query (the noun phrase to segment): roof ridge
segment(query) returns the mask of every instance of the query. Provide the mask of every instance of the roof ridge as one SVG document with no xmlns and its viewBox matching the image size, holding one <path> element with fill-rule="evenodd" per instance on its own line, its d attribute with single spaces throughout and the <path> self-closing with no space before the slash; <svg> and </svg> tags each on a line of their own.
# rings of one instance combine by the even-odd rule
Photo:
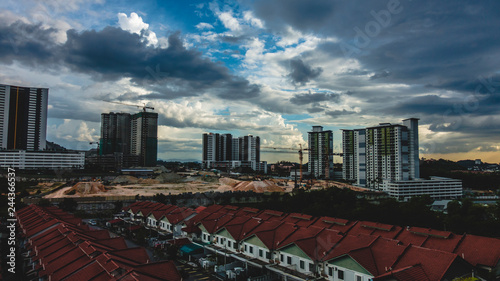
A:
<svg viewBox="0 0 500 281">
<path fill-rule="evenodd" d="M 394 263 L 389 267 L 394 268 L 395 268 L 397 264 L 410 248 L 414 246 L 410 243 L 411 244 L 408 244 L 398 257 L 395 259 Z"/>
<path fill-rule="evenodd" d="M 455 253 L 455 251 L 457 251 L 459 247 L 465 239 L 467 235 L 468 234 L 464 233 L 461 238 L 455 246 L 453 250 L 450 252 Z"/>
</svg>

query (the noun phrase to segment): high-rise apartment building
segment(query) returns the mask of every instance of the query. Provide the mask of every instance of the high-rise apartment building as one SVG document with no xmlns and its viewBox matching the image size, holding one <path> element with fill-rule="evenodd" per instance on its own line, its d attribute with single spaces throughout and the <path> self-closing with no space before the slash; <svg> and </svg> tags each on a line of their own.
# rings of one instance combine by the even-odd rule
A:
<svg viewBox="0 0 500 281">
<path fill-rule="evenodd" d="M 411 180 L 419 178 L 418 124 L 418 118 L 403 119 L 403 125 L 398 124 L 382 123 L 377 126 L 354 130 L 343 130 L 343 178 L 354 181 L 357 185 L 373 188 L 379 187 L 384 180 L 391 181 Z"/>
<path fill-rule="evenodd" d="M 218 161 L 231 161 L 233 157 L 233 140 L 231 134 L 205 133 L 202 140 L 203 150 L 203 156 L 202 158 L 203 162 L 206 166 L 210 166 L 210 163 Z"/>
<path fill-rule="evenodd" d="M 260 137 L 250 135 L 237 138 L 233 138 L 231 134 L 204 133 L 202 140 L 202 156 L 203 166 L 206 168 L 224 168 L 249 167 L 254 170 L 267 171 L 267 165 L 260 162 Z"/>
<path fill-rule="evenodd" d="M 156 166 L 157 158 L 157 150 L 158 114 L 156 113 L 143 111 L 136 114 L 120 113 L 103 113 L 101 116 L 101 128 L 100 151 L 100 155 L 109 155 L 119 153 L 125 156 L 130 155 L 138 156 L 138 165 L 143 166 Z"/>
<path fill-rule="evenodd" d="M 333 167 L 333 134 L 331 130 L 323 130 L 323 126 L 313 126 L 313 130 L 308 133 L 309 156 L 308 171 L 311 175 L 317 178 L 323 177 L 330 178 Z"/>
<path fill-rule="evenodd" d="M 48 88 L 35 88 L 6 85 L 0 84 L 0 148 L 5 149 L 26 150 L 33 151 L 44 150 L 46 147 L 47 107 L 48 101 Z"/>
<path fill-rule="evenodd" d="M 136 114 L 132 115 L 131 120 L 131 154 L 139 156 L 139 165 L 146 166 L 156 166 L 157 159 L 158 141 L 157 135 L 158 129 L 158 114 L 156 113 L 143 111 Z"/>
<path fill-rule="evenodd" d="M 101 113 L 101 128 L 100 151 L 100 155 L 107 155 L 115 153 L 123 153 L 123 155 L 130 155 L 131 146 L 131 114 L 127 113 Z"/>
</svg>

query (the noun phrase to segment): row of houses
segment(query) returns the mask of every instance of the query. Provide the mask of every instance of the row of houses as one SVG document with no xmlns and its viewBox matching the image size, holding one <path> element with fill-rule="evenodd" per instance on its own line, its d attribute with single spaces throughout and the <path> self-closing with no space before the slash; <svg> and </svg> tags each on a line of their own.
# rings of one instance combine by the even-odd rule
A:
<svg viewBox="0 0 500 281">
<path fill-rule="evenodd" d="M 173 280 L 182 280 L 181 275 L 172 261 L 151 262 L 150 257 L 145 249 L 141 247 L 128 248 L 124 237 L 111 237 L 107 230 L 93 230 L 80 219 L 55 207 L 42 207 L 35 205 L 30 205 L 15 213 L 20 227 L 20 253 L 17 257 L 22 257 L 22 263 L 18 262 L 22 267 L 22 280 Z"/>
<path fill-rule="evenodd" d="M 273 275 L 290 280 L 353 280 L 357 281 L 374 280 L 451 280 L 457 277 L 477 275 L 487 279 L 494 279 L 500 276 L 500 243 L 499 239 L 416 227 L 404 227 L 365 221 L 351 221 L 339 218 L 321 217 L 244 207 L 213 205 L 195 210 L 149 202 L 137 202 L 125 208 L 133 220 L 144 222 L 146 227 L 155 227 L 167 232 L 173 233 L 175 237 L 186 237 L 203 246 L 208 251 L 240 261 L 247 265 L 259 268 Z M 178 214 L 175 218 L 168 216 L 172 214 Z"/>
</svg>

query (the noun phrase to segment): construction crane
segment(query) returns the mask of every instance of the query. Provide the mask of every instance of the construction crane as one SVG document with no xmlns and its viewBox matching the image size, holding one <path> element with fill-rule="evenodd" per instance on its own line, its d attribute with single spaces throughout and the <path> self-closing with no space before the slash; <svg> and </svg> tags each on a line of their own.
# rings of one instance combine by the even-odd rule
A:
<svg viewBox="0 0 500 281">
<path fill-rule="evenodd" d="M 142 108 L 144 113 L 145 111 L 146 113 L 146 109 L 149 109 L 154 110 L 154 108 L 149 106 L 146 106 L 145 102 L 142 106 L 140 105 L 136 105 L 130 104 L 119 102 L 112 101 L 106 100 L 101 100 L 103 101 L 111 103 L 120 104 L 120 105 L 133 106 L 138 108 Z"/>
<path fill-rule="evenodd" d="M 98 142 L 89 142 L 90 145 L 97 144 L 97 151 L 99 155 L 100 152 L 100 143 Z"/>
<path fill-rule="evenodd" d="M 267 148 L 277 150 L 293 150 L 298 152 L 299 156 L 300 166 L 299 165 L 300 173 L 300 182 L 302 182 L 303 176 L 302 165 L 303 167 L 303 154 L 305 150 L 310 150 L 306 148 L 304 149 L 302 148 L 302 144 L 299 144 L 299 148 L 300 147 L 297 151 L 297 148 L 292 148 L 274 147 L 270 147 L 264 146 L 260 148 Z M 281 151 L 277 151 L 275 152 L 279 152 Z M 288 153 L 287 151 L 286 153 Z"/>
<path fill-rule="evenodd" d="M 302 144 L 299 144 L 300 149 L 295 148 L 273 147 L 262 146 L 261 148 L 267 148 L 272 149 L 276 152 L 290 153 L 287 151 L 278 151 L 281 150 L 293 150 L 298 152 L 299 154 L 300 166 L 300 181 L 302 181 L 303 175 L 302 167 L 303 159 L 303 154 L 310 150 L 309 148 L 302 148 Z M 343 156 L 343 153 L 341 153 L 329 152 L 327 147 L 326 146 L 323 152 L 324 157 L 326 162 L 325 169 L 325 179 L 329 179 L 329 156 Z"/>
</svg>

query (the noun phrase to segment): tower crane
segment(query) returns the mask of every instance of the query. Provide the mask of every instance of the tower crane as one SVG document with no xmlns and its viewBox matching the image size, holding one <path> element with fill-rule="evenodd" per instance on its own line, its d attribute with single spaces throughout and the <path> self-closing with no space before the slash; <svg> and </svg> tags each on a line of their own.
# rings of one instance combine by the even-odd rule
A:
<svg viewBox="0 0 500 281">
<path fill-rule="evenodd" d="M 154 110 L 154 107 L 146 106 L 145 102 L 142 106 L 140 105 L 136 105 L 130 104 L 119 102 L 112 101 L 106 100 L 101 100 L 106 102 L 113 103 L 123 105 L 136 107 L 138 108 L 142 108 L 144 113 L 145 111 L 146 113 L 146 109 L 149 109 Z"/>
<path fill-rule="evenodd" d="M 89 142 L 90 145 L 97 144 L 97 151 L 99 155 L 100 152 L 100 144 L 97 140 L 96 142 Z"/>
<path fill-rule="evenodd" d="M 300 149 L 295 148 L 279 147 L 273 147 L 263 146 L 260 148 L 266 148 L 273 149 L 273 151 L 278 152 L 283 152 L 287 153 L 287 151 L 279 151 L 282 150 L 292 150 L 297 151 L 299 155 L 300 165 L 300 181 L 302 181 L 303 175 L 302 167 L 303 161 L 303 154 L 305 153 L 309 153 L 307 152 L 311 150 L 308 148 L 302 148 L 302 144 L 299 144 Z M 340 153 L 330 152 L 328 148 L 325 147 L 325 149 L 323 152 L 326 163 L 325 170 L 325 178 L 328 179 L 329 177 L 329 162 L 328 160 L 329 156 L 343 156 L 343 153 Z"/>
<path fill-rule="evenodd" d="M 303 154 L 305 150 L 310 150 L 307 148 L 302 149 L 302 144 L 299 144 L 299 148 L 300 147 L 297 151 L 297 148 L 291 148 L 275 147 L 271 147 L 263 146 L 260 148 L 267 148 L 275 150 L 293 150 L 298 152 L 299 156 L 300 166 L 299 165 L 300 173 L 300 181 L 302 181 L 303 175 L 302 167 L 303 165 Z"/>
</svg>

